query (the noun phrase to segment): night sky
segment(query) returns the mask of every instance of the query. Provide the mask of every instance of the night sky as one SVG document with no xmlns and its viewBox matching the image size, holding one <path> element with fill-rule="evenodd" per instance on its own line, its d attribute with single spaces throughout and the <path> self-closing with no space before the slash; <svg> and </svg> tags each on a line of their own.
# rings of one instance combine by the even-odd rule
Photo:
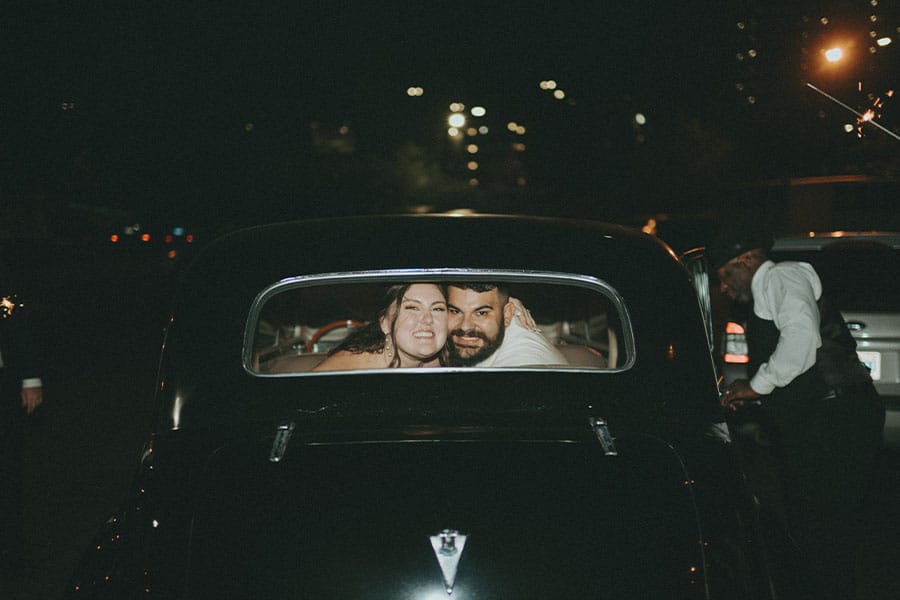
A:
<svg viewBox="0 0 900 600">
<path fill-rule="evenodd" d="M 880 123 L 898 130 L 897 112 L 884 93 L 895 86 L 897 43 L 869 54 L 870 30 L 897 36 L 897 8 L 872 7 L 868 0 L 782 7 L 780 2 L 680 2 L 661 7 L 635 3 L 554 3 L 534 9 L 507 4 L 432 2 L 403 7 L 356 2 L 218 3 L 25 3 L 4 11 L 2 121 L 3 201 L 38 206 L 92 206 L 165 215 L 179 213 L 196 220 L 250 218 L 249 205 L 276 218 L 321 214 L 326 203 L 338 212 L 390 210 L 417 203 L 463 202 L 469 176 L 446 137 L 449 102 L 486 106 L 491 142 L 482 144 L 479 181 L 472 200 L 507 209 L 513 196 L 525 209 L 546 205 L 549 189 L 583 207 L 597 203 L 596 196 L 658 198 L 662 207 L 676 194 L 696 194 L 699 180 L 708 188 L 760 179 L 847 173 L 896 176 L 900 142 L 868 127 L 862 136 L 839 129 L 857 117 L 803 86 L 813 80 L 861 113 L 881 97 Z M 855 41 L 854 62 L 843 72 L 821 73 L 820 54 L 827 38 L 840 34 Z M 510 120 L 528 127 L 523 151 L 511 159 L 501 152 L 504 128 Z M 329 136 L 345 136 L 352 151 L 329 156 Z M 537 84 L 552 78 L 567 96 L 558 101 Z M 421 86 L 425 93 L 417 99 L 406 95 L 408 86 Z M 411 171 L 413 180 L 430 182 L 417 188 L 403 182 Z M 637 112 L 647 117 L 643 126 L 633 122 Z"/>
</svg>

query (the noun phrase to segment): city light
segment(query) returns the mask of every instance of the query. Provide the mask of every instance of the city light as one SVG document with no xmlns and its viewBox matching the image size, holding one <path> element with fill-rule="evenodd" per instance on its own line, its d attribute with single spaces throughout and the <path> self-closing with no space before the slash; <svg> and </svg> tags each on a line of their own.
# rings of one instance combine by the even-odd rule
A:
<svg viewBox="0 0 900 600">
<path fill-rule="evenodd" d="M 463 126 L 466 122 L 465 116 L 460 113 L 454 113 L 449 116 L 448 120 L 448 124 L 452 127 L 458 128 Z"/>
<path fill-rule="evenodd" d="M 418 97 L 423 96 L 425 90 L 421 87 L 416 86 L 412 86 L 407 88 L 406 92 L 408 96 L 413 97 Z"/>
<path fill-rule="evenodd" d="M 556 100 L 561 100 L 565 98 L 565 93 L 564 91 L 560 89 L 556 89 L 553 93 L 554 98 L 558 99 Z"/>
<path fill-rule="evenodd" d="M 476 106 L 471 109 L 471 114 L 476 117 L 481 117 L 485 115 L 486 114 L 486 110 L 484 107 L 480 106 Z"/>
<path fill-rule="evenodd" d="M 876 42 L 880 47 L 884 47 L 889 45 L 892 43 L 892 39 L 889 37 L 881 37 L 883 38 L 879 38 Z"/>
<path fill-rule="evenodd" d="M 646 124 L 646 118 L 644 114 L 640 113 L 636 113 L 634 117 L 634 120 L 636 124 L 642 126 Z"/>
<path fill-rule="evenodd" d="M 827 61 L 833 63 L 838 61 L 843 58 L 843 51 L 840 47 L 837 47 L 826 50 L 824 54 Z"/>
</svg>

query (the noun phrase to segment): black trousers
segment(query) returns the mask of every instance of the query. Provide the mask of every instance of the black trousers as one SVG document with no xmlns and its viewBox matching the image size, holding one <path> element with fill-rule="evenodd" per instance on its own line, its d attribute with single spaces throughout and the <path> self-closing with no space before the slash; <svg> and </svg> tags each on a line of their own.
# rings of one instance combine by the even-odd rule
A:
<svg viewBox="0 0 900 600">
<path fill-rule="evenodd" d="M 859 518 L 864 501 L 870 489 L 880 450 L 885 415 L 883 402 L 871 384 L 863 384 L 841 391 L 838 396 L 822 398 L 803 398 L 775 397 L 768 407 L 773 427 L 773 444 L 774 469 L 781 484 L 788 529 L 796 542 L 811 581 L 818 589 L 817 598 L 855 598 L 855 582 L 852 573 L 859 545 Z"/>
<path fill-rule="evenodd" d="M 24 552 L 23 478 L 24 472 L 24 451 L 26 418 L 20 406 L 19 391 L 4 384 L 0 401 L 0 554 L 8 554 L 19 558 Z M 3 560 L 8 557 L 0 556 Z"/>
</svg>

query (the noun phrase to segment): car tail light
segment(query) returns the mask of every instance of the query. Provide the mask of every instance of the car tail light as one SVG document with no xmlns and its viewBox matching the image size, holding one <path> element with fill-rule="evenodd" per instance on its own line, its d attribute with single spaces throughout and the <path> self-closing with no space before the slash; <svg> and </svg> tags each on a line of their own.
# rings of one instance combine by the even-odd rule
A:
<svg viewBox="0 0 900 600">
<path fill-rule="evenodd" d="M 723 359 L 725 363 L 744 364 L 749 362 L 748 350 L 744 327 L 739 323 L 730 320 L 726 325 L 725 330 L 724 353 Z"/>
</svg>

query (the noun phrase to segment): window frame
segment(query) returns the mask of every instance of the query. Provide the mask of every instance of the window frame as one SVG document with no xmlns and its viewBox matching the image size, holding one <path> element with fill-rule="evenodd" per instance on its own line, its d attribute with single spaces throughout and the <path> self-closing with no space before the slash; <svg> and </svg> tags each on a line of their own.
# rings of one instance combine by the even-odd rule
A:
<svg viewBox="0 0 900 600">
<path fill-rule="evenodd" d="M 528 371 L 551 372 L 571 372 L 604 374 L 617 373 L 630 370 L 636 362 L 635 341 L 629 312 L 621 294 L 607 282 L 594 276 L 554 271 L 522 270 L 478 268 L 404 268 L 322 273 L 292 276 L 278 281 L 266 287 L 254 298 L 245 323 L 242 353 L 242 365 L 246 373 L 257 378 L 269 379 L 274 378 L 384 373 L 488 372 L 524 372 Z M 331 284 L 373 283 L 389 283 L 414 281 L 447 282 L 460 281 L 501 281 L 513 284 L 534 283 L 584 288 L 601 294 L 617 310 L 620 329 L 618 342 L 625 359 L 620 365 L 603 369 L 573 366 L 561 367 L 426 367 L 399 369 L 358 369 L 352 370 L 280 373 L 263 373 L 253 368 L 254 341 L 258 321 L 266 302 L 277 295 L 293 289 Z"/>
</svg>

